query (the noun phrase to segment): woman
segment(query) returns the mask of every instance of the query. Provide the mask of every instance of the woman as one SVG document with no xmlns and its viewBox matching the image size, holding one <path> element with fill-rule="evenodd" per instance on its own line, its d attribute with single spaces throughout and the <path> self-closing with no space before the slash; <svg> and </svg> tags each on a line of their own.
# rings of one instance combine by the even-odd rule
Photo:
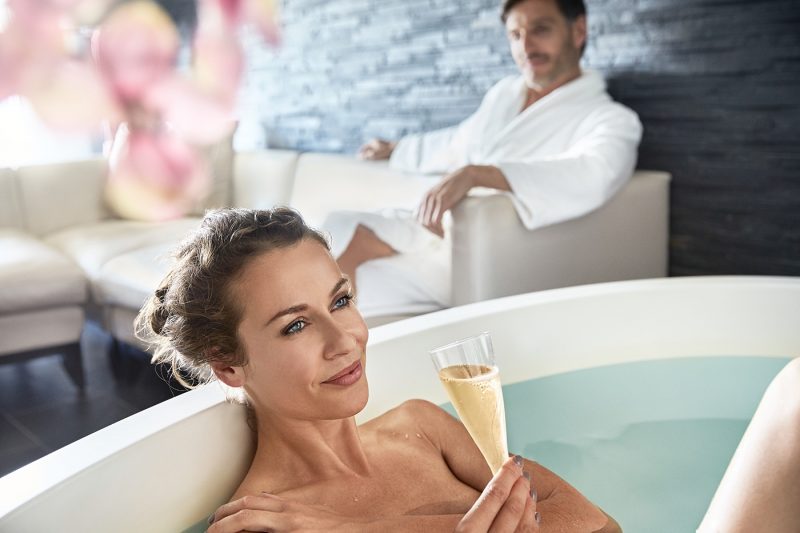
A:
<svg viewBox="0 0 800 533">
<path fill-rule="evenodd" d="M 560 478 L 541 466 L 515 455 L 494 477 L 463 426 L 435 405 L 419 400 L 408 402 L 358 427 L 353 418 L 367 403 L 368 389 L 365 375 L 367 328 L 354 305 L 350 279 L 344 276 L 330 254 L 324 237 L 306 226 L 296 212 L 284 208 L 267 211 L 229 209 L 207 213 L 201 228 L 178 249 L 177 262 L 140 314 L 137 327 L 144 338 L 157 346 L 154 359 L 194 373 L 201 380 L 214 377 L 240 394 L 251 410 L 257 445 L 252 464 L 230 503 L 222 506 L 211 518 L 210 532 L 319 530 L 324 531 L 620 531 L 616 523 Z M 733 501 L 741 500 L 741 492 L 722 496 Z M 724 499 L 718 506 L 727 511 Z"/>
</svg>

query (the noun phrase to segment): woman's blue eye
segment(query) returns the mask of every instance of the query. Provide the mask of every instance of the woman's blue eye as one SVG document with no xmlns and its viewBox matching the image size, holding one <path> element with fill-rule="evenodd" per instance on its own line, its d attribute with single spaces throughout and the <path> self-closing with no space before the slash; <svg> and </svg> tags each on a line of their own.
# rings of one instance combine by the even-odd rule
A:
<svg viewBox="0 0 800 533">
<path fill-rule="evenodd" d="M 349 305 L 353 298 L 353 295 L 347 294 L 340 297 L 335 301 L 334 305 L 334 309 L 337 309 L 345 307 Z"/>
<path fill-rule="evenodd" d="M 297 320 L 291 324 L 284 330 L 284 334 L 288 335 L 297 333 L 305 328 L 306 322 L 302 320 Z"/>
</svg>

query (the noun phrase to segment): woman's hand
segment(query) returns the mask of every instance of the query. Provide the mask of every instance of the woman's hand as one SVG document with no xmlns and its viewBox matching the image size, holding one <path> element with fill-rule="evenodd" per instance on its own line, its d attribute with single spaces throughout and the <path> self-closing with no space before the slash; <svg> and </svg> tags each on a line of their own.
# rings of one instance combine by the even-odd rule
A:
<svg viewBox="0 0 800 533">
<path fill-rule="evenodd" d="M 380 160 L 389 159 L 397 143 L 380 139 L 373 139 L 361 146 L 358 152 L 358 157 L 365 160 Z"/>
<path fill-rule="evenodd" d="M 536 493 L 531 484 L 529 475 L 523 471 L 523 462 L 521 456 L 514 456 L 505 462 L 502 467 L 494 476 L 471 509 L 467 512 L 455 529 L 455 533 L 481 533 L 485 532 L 496 533 L 523 533 L 539 531 L 539 514 L 536 510 Z"/>
<path fill-rule="evenodd" d="M 210 526 L 207 533 L 236 533 L 254 531 L 268 531 L 272 533 L 301 530 L 306 531 L 350 531 L 357 529 L 356 520 L 336 513 L 325 507 L 291 502 L 282 498 L 262 492 L 260 496 L 248 495 L 219 507 L 209 520 Z"/>
</svg>

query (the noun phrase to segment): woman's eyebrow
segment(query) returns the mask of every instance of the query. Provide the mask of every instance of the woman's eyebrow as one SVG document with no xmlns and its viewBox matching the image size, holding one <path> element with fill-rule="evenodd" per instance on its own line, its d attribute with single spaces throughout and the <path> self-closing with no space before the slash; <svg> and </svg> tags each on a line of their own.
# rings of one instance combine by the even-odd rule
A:
<svg viewBox="0 0 800 533">
<path fill-rule="evenodd" d="M 330 294 L 331 297 L 335 295 L 341 288 L 343 286 L 349 282 L 349 279 L 346 277 L 342 277 L 336 284 L 331 291 Z"/>
<path fill-rule="evenodd" d="M 278 312 L 264 325 L 264 327 L 269 326 L 272 322 L 281 317 L 290 314 L 292 314 L 306 310 L 309 307 L 305 304 L 299 304 L 285 309 Z"/>
<path fill-rule="evenodd" d="M 277 312 L 264 326 L 264 328 L 279 318 L 286 315 L 304 311 L 308 308 L 308 304 L 299 304 Z M 350 282 L 347 277 L 342 277 L 333 288 L 330 293 L 331 297 L 337 293 L 343 286 Z"/>
</svg>

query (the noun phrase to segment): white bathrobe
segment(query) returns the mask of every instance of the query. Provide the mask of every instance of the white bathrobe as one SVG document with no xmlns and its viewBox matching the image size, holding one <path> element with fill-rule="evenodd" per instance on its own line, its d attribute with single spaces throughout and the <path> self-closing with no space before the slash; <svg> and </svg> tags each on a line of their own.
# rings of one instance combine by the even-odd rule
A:
<svg viewBox="0 0 800 533">
<path fill-rule="evenodd" d="M 581 216 L 599 207 L 624 185 L 634 170 L 642 128 L 636 113 L 609 98 L 604 81 L 599 74 L 587 70 L 579 78 L 561 87 L 519 112 L 525 102 L 527 90 L 522 76 L 510 76 L 500 81 L 488 91 L 477 111 L 456 127 L 405 137 L 396 146 L 390 161 L 391 167 L 416 173 L 446 174 L 469 164 L 496 166 L 502 171 L 512 189 L 512 200 L 522 222 L 529 230 Z M 364 224 L 400 253 L 396 256 L 366 263 L 357 272 L 360 306 L 365 316 L 426 311 L 448 306 L 450 298 L 450 243 L 448 239 L 440 239 L 415 222 L 412 211 L 407 209 L 387 209 L 376 213 L 338 213 L 331 216 L 324 227 L 331 233 L 334 255 L 338 255 L 347 245 L 357 224 Z"/>
</svg>

